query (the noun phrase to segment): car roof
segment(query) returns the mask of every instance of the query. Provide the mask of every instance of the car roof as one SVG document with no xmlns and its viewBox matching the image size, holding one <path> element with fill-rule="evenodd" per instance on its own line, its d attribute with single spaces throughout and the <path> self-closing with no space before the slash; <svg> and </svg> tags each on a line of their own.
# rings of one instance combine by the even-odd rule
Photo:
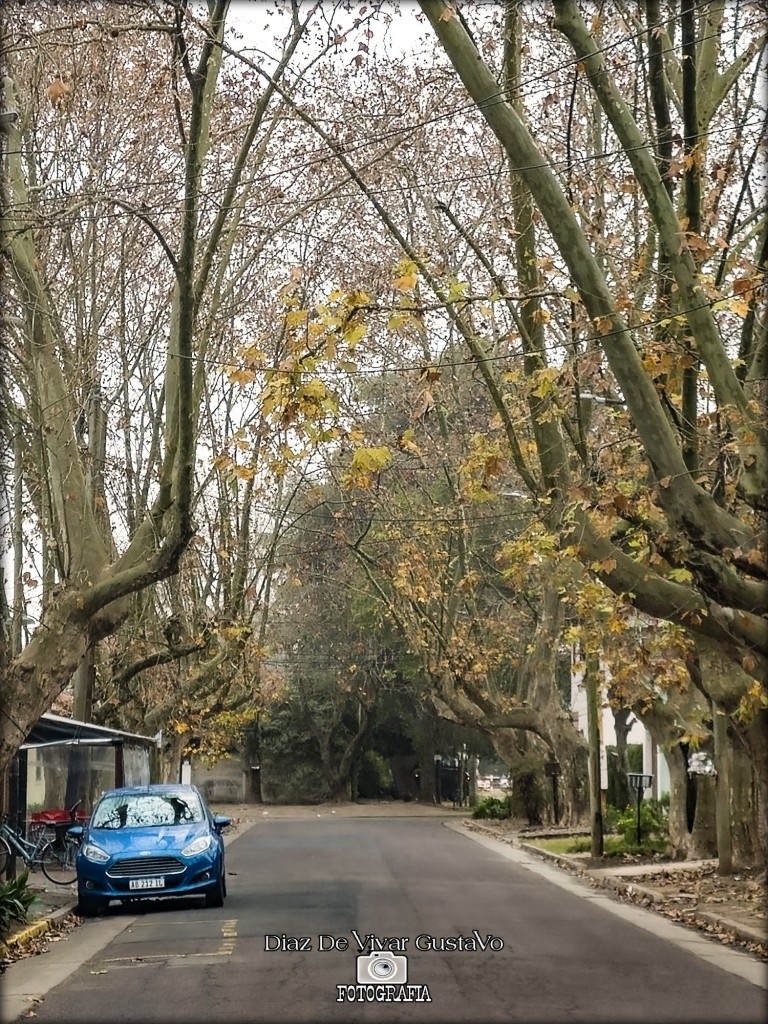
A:
<svg viewBox="0 0 768 1024">
<path fill-rule="evenodd" d="M 126 796 L 155 794 L 159 795 L 168 794 L 193 794 L 201 796 L 196 786 L 185 784 L 176 784 L 164 783 L 162 784 L 151 784 L 143 786 L 138 786 L 122 787 L 106 791 L 102 796 L 126 795 Z"/>
</svg>

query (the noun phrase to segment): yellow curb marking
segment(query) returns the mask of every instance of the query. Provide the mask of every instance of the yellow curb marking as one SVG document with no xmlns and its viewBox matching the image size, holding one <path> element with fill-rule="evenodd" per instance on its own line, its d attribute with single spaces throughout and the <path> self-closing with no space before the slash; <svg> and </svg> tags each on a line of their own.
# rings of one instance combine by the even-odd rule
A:
<svg viewBox="0 0 768 1024">
<path fill-rule="evenodd" d="M 7 948 L 23 943 L 36 936 L 52 929 L 52 921 L 45 919 L 27 926 L 23 931 L 11 936 L 0 945 Z"/>
</svg>

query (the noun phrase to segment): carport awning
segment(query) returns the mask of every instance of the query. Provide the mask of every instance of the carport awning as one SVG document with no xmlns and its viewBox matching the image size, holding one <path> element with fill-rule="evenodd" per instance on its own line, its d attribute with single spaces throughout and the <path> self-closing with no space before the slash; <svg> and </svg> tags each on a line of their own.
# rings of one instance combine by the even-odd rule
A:
<svg viewBox="0 0 768 1024">
<path fill-rule="evenodd" d="M 124 743 L 138 746 L 155 747 L 162 736 L 151 737 L 127 732 L 46 713 L 38 721 L 32 729 L 20 749 L 24 750 L 46 746 L 61 745 L 106 746 Z"/>
</svg>

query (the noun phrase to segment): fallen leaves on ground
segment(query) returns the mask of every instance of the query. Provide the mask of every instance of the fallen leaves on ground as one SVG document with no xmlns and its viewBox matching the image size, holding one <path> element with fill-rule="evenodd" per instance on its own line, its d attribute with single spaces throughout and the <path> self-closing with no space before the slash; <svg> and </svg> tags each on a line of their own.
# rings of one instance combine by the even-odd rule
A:
<svg viewBox="0 0 768 1024">
<path fill-rule="evenodd" d="M 653 893 L 652 907 L 674 920 L 692 925 L 719 938 L 730 945 L 735 943 L 763 949 L 758 955 L 768 957 L 768 941 L 760 946 L 737 939 L 728 928 L 727 921 L 766 933 L 765 873 L 749 870 L 737 871 L 728 876 L 720 876 L 713 866 L 685 868 L 656 871 L 635 877 L 631 880 L 643 889 Z M 725 924 L 717 924 L 702 918 L 703 913 L 717 915 Z"/>
<path fill-rule="evenodd" d="M 649 871 L 620 878 L 624 884 L 619 894 L 621 898 L 701 932 L 727 945 L 747 951 L 762 959 L 768 959 L 768 941 L 752 942 L 728 929 L 728 921 L 768 935 L 768 924 L 766 912 L 766 873 L 748 869 L 738 870 L 728 876 L 720 876 L 713 865 L 686 867 L 679 862 L 664 861 L 657 856 L 643 861 L 648 864 Z M 493 836 L 503 842 L 514 844 L 532 839 L 538 830 L 516 827 L 508 821 L 469 821 L 464 824 L 467 829 Z M 608 871 L 623 866 L 618 858 L 609 858 L 598 865 L 583 855 L 570 857 L 558 865 L 565 870 L 582 872 L 590 867 Z M 607 888 L 603 880 L 591 876 L 590 885 L 595 888 Z M 624 864 L 637 864 L 638 858 L 626 858 Z M 561 830 L 545 830 L 548 836 L 559 834 Z M 719 921 L 709 920 L 704 915 L 716 915 Z M 614 883 L 621 876 L 613 875 Z M 563 829 L 562 835 L 571 834 Z"/>
<path fill-rule="evenodd" d="M 66 939 L 71 932 L 82 923 L 80 918 L 71 914 L 58 921 L 47 931 L 31 937 L 22 944 L 16 944 L 4 947 L 0 959 L 0 973 L 4 972 L 11 963 L 36 955 L 47 952 L 49 943 L 56 942 Z"/>
</svg>

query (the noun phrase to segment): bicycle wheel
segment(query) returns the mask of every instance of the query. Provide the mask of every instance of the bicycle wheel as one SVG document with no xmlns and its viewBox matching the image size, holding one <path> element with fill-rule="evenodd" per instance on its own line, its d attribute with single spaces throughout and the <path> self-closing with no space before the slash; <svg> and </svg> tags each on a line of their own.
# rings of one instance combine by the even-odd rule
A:
<svg viewBox="0 0 768 1024">
<path fill-rule="evenodd" d="M 65 841 L 61 844 L 55 844 L 50 843 L 44 847 L 41 853 L 41 866 L 44 874 L 52 883 L 60 885 L 70 885 L 76 880 L 76 872 L 75 863 L 78 847 L 75 843 Z"/>
<path fill-rule="evenodd" d="M 11 857 L 11 850 L 8 843 L 4 837 L 0 836 L 0 886 L 4 881 L 6 868 Z"/>
</svg>

